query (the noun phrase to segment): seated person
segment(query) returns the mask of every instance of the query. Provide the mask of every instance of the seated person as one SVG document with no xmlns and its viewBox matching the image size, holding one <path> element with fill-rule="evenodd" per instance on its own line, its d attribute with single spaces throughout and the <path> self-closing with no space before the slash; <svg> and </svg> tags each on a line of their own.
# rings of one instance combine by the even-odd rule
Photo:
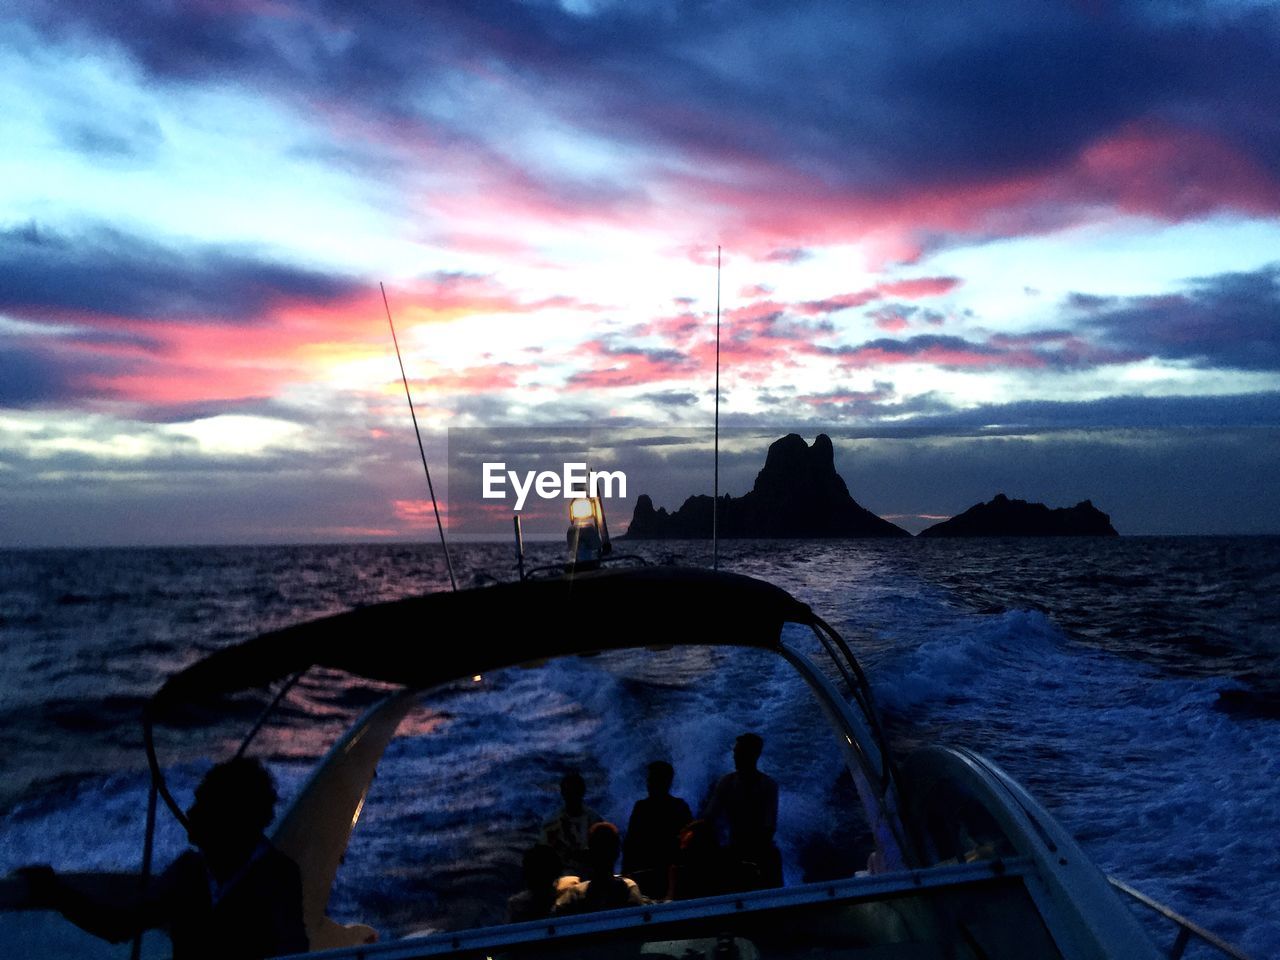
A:
<svg viewBox="0 0 1280 960">
<path fill-rule="evenodd" d="M 560 858 L 549 845 L 538 843 L 525 852 L 522 863 L 523 875 L 526 889 L 508 899 L 506 922 L 512 923 L 545 918 L 551 915 L 553 907 L 561 894 L 580 879 L 576 876 L 563 876 Z"/>
<path fill-rule="evenodd" d="M 302 887 L 298 866 L 268 842 L 263 833 L 271 821 L 277 797 L 271 776 L 256 759 L 240 757 L 214 766 L 197 786 L 194 805 L 188 810 L 188 836 L 196 849 L 182 853 L 136 902 L 123 906 L 102 904 L 66 883 L 48 866 L 23 868 L 35 904 L 56 909 L 82 929 L 112 942 L 130 940 L 147 928 L 166 927 L 172 940 L 174 960 L 215 957 L 225 960 L 252 960 L 308 950 L 308 941 L 303 920 Z"/>
<path fill-rule="evenodd" d="M 575 770 L 562 777 L 560 788 L 563 805 L 544 825 L 542 840 L 558 854 L 565 872 L 579 875 L 586 872 L 588 866 L 587 849 L 588 832 L 592 825 L 603 821 L 602 817 L 594 810 L 584 804 L 586 789 L 584 777 Z"/>
<path fill-rule="evenodd" d="M 637 880 L 645 894 L 651 897 L 659 897 L 665 894 L 668 882 L 668 871 L 676 856 L 680 832 L 694 818 L 688 805 L 684 800 L 669 794 L 675 776 L 673 767 L 665 761 L 656 761 L 648 765 L 647 778 L 648 796 L 636 802 L 628 823 L 623 849 L 623 872 Z"/>
<path fill-rule="evenodd" d="M 600 822 L 591 827 L 588 839 L 589 868 L 584 878 L 566 889 L 557 900 L 553 912 L 558 915 L 606 910 L 646 904 L 652 902 L 643 895 L 635 881 L 615 875 L 613 871 L 620 852 L 620 841 L 616 826 L 607 822 Z"/>
<path fill-rule="evenodd" d="M 759 872 L 755 867 L 737 860 L 721 847 L 714 826 L 707 820 L 693 820 L 680 832 L 677 852 L 668 874 L 667 900 L 699 898 L 752 889 L 759 886 Z"/>
<path fill-rule="evenodd" d="M 756 767 L 763 749 L 763 739 L 755 733 L 744 733 L 737 738 L 733 750 L 735 771 L 724 776 L 717 782 L 704 814 L 704 819 L 727 826 L 729 853 L 736 858 L 758 866 L 761 876 L 761 884 L 766 887 L 782 886 L 783 881 L 780 855 L 773 839 L 777 827 L 778 795 L 777 782 Z"/>
</svg>

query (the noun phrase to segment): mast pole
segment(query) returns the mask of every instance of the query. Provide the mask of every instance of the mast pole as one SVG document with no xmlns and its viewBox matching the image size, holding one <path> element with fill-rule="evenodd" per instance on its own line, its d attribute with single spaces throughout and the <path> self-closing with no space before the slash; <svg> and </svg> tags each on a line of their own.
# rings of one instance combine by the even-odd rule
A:
<svg viewBox="0 0 1280 960">
<path fill-rule="evenodd" d="M 457 592 L 457 585 L 449 551 L 446 541 L 437 501 L 434 491 L 425 452 L 405 370 L 395 331 L 384 285 L 380 280 L 379 284 L 403 382 L 426 479 L 452 590 Z"/>
<path fill-rule="evenodd" d="M 716 320 L 715 383 L 714 448 L 713 511 L 712 517 L 713 551 L 713 570 L 718 570 L 718 521 L 719 499 L 719 417 L 720 395 L 720 337 L 721 315 L 721 247 L 717 244 Z"/>
</svg>

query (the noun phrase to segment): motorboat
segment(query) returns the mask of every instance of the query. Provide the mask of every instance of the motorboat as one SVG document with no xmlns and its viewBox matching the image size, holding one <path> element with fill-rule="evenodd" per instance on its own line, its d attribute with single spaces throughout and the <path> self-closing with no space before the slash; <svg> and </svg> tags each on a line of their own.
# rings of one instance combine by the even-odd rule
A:
<svg viewBox="0 0 1280 960">
<path fill-rule="evenodd" d="M 1104 875 L 1053 816 L 996 764 L 963 747 L 930 745 L 897 758 L 880 723 L 870 686 L 848 642 L 807 605 L 777 586 L 738 573 L 631 562 L 572 535 L 569 565 L 522 572 L 519 580 L 372 605 L 278 630 L 220 650 L 168 678 L 146 707 L 144 723 L 153 787 L 148 836 L 153 832 L 158 799 L 176 811 L 154 744 L 154 729 L 191 711 L 253 690 L 274 692 L 268 711 L 275 710 L 305 673 L 320 668 L 392 686 L 329 750 L 277 821 L 270 839 L 301 868 L 305 924 L 313 955 L 354 960 L 642 957 L 654 960 L 745 960 L 826 956 L 857 958 L 1177 958 L 1194 937 L 1228 956 L 1243 956 L 1202 929 Z M 858 808 L 836 813 L 864 825 L 867 856 L 834 879 L 582 914 L 379 941 L 363 918 L 328 915 L 334 882 L 388 743 L 428 690 L 514 668 L 534 669 L 560 658 L 597 657 L 630 650 L 661 659 L 691 648 L 749 648 L 784 660 L 821 708 L 856 791 Z M 1162 951 L 1125 897 L 1159 912 L 1172 922 L 1172 947 Z M 247 734 L 239 750 L 249 751 L 266 715 Z M 584 523 L 595 528 L 600 518 L 587 510 Z"/>
</svg>

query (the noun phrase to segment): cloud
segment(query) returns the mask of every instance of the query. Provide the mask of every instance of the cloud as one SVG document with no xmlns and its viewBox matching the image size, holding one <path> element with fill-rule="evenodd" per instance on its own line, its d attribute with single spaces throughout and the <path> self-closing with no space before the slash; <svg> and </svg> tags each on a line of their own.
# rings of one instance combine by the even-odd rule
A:
<svg viewBox="0 0 1280 960">
<path fill-rule="evenodd" d="M 169 246 L 99 226 L 74 233 L 49 231 L 33 224 L 0 232 L 0 312 L 20 321 L 21 334 L 0 332 L 0 347 L 14 354 L 16 374 L 4 395 L 13 404 L 51 403 L 57 400 L 131 402 L 155 412 L 167 406 L 263 400 L 277 394 L 285 383 L 314 377 L 318 365 L 384 351 L 382 305 L 377 288 L 351 278 L 274 261 L 251 250 L 204 246 Z M 547 310 L 599 311 L 600 307 L 562 296 L 522 297 L 481 274 L 442 270 L 391 286 L 387 294 L 401 334 L 415 323 L 451 321 L 478 315 L 532 313 Z M 429 385 L 440 391 L 502 389 L 533 366 L 499 362 L 439 372 Z"/>
<path fill-rule="evenodd" d="M 871 312 L 871 316 L 876 326 L 883 330 L 891 332 L 899 332 L 906 329 L 910 324 L 910 317 L 915 312 L 915 308 L 901 305 L 888 305 Z"/>
<path fill-rule="evenodd" d="M 984 340 L 972 340 L 957 336 L 925 334 L 899 339 L 881 338 L 854 345 L 814 348 L 819 354 L 837 357 L 842 368 L 852 369 L 909 363 L 931 364 L 947 369 L 1071 369 L 1126 362 L 1141 358 L 1142 354 L 1095 347 L 1068 333 L 1023 337 L 991 336 Z"/>
<path fill-rule="evenodd" d="M 869 438 L 976 437 L 1043 434 L 1097 430 L 1264 429 L 1280 429 L 1280 391 L 1221 396 L 1118 396 L 1086 401 L 1031 400 L 957 407 L 935 398 L 913 418 L 879 423 L 864 423 L 851 429 L 832 424 L 832 430 L 845 436 Z"/>
<path fill-rule="evenodd" d="M 98 162 L 128 166 L 153 161 L 165 141 L 164 132 L 154 120 L 94 117 L 89 119 L 79 118 L 59 124 L 59 134 L 69 148 L 87 156 Z"/>
<path fill-rule="evenodd" d="M 1261 214 L 1280 210 L 1280 140 L 1270 92 L 1280 87 L 1280 13 L 1257 4 L 1177 12 L 1144 3 L 1046 9 L 1010 0 L 963 9 L 937 1 L 890 9 L 820 0 L 797 4 L 607 4 L 585 13 L 552 3 L 458 0 L 422 7 L 380 0 L 354 7 L 338 2 L 209 5 L 142 2 L 124 18 L 93 2 L 35 6 L 27 18 L 52 44 L 119 50 L 160 84 L 239 83 L 327 120 L 344 139 L 357 131 L 399 157 L 401 176 L 418 176 L 426 164 L 467 186 L 427 195 L 432 208 L 452 214 L 571 222 L 585 218 L 656 225 L 715 223 L 740 249 L 765 260 L 796 262 L 816 243 L 864 242 L 886 261 L 907 260 L 951 242 L 1047 231 L 1121 213 L 1178 221 L 1224 210 Z M 611 162 L 551 163 L 566 136 L 598 148 Z"/>
<path fill-rule="evenodd" d="M 70 371 L 42 352 L 5 346 L 0 340 L 0 368 L 5 372 L 0 379 L 0 407 L 19 407 L 46 401 L 64 401 L 75 395 L 74 378 Z"/>
<path fill-rule="evenodd" d="M 812 252 L 804 248 L 793 247 L 791 248 L 779 248 L 771 250 L 764 254 L 762 258 L 765 262 L 788 263 L 799 263 L 812 257 Z"/>
<path fill-rule="evenodd" d="M 19 317 L 82 320 L 90 317 L 119 318 L 170 323 L 256 323 L 274 308 L 296 300 L 322 304 L 351 296 L 357 287 L 351 279 L 272 261 L 250 251 L 215 247 L 169 247 L 101 226 L 74 234 L 46 229 L 33 223 L 0 232 L 0 310 Z"/>
<path fill-rule="evenodd" d="M 1280 370 L 1280 263 L 1256 271 L 1225 274 L 1191 281 L 1189 290 L 1180 293 L 1128 298 L 1092 298 L 1077 293 L 1068 299 L 1068 307 L 1084 316 L 1085 327 L 1121 349 L 1143 352 L 1168 359 L 1189 361 L 1200 366 L 1273 371 Z"/>
<path fill-rule="evenodd" d="M 668 390 L 643 394 L 636 398 L 641 401 L 654 404 L 660 407 L 687 407 L 697 405 L 699 398 L 697 394 L 687 391 Z"/>
<path fill-rule="evenodd" d="M 0 312 L 20 321 L 20 333 L 0 332 L 0 343 L 42 358 L 49 385 L 42 400 L 121 401 L 149 405 L 215 402 L 273 395 L 284 382 L 301 377 L 302 351 L 312 344 L 350 338 L 348 319 L 360 289 L 350 281 L 219 250 L 177 251 L 102 230 L 83 242 L 29 228 L 0 234 L 0 270 L 8 282 L 0 286 Z M 365 290 L 370 314 L 374 298 Z"/>
<path fill-rule="evenodd" d="M 811 315 L 860 307 L 888 297 L 897 297 L 907 299 L 918 299 L 946 294 L 957 288 L 962 283 L 958 277 L 936 276 L 891 280 L 861 290 L 797 304 L 792 308 L 799 312 Z"/>
<path fill-rule="evenodd" d="M 664 348 L 651 349 L 619 344 L 610 337 L 594 340 L 589 340 L 574 349 L 575 357 L 586 357 L 591 366 L 568 375 L 566 382 L 571 389 L 593 389 L 635 386 L 687 377 L 698 369 L 688 356 L 676 350 Z"/>
</svg>

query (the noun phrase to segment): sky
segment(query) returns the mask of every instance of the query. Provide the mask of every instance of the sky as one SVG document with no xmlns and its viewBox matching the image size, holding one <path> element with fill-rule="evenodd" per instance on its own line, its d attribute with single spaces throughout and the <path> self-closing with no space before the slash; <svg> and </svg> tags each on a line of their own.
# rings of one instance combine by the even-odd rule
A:
<svg viewBox="0 0 1280 960">
<path fill-rule="evenodd" d="M 448 431 L 517 427 L 710 433 L 714 412 L 717 247 L 721 248 L 721 424 L 760 441 L 725 453 L 721 490 L 746 492 L 773 436 L 831 434 L 839 468 L 860 504 L 914 531 L 1000 492 L 1061 507 L 1091 498 L 1124 534 L 1280 533 L 1280 60 L 1280 7 L 1243 0 L 1200 2 L 784 3 L 575 0 L 392 2 L 15 0 L 0 17 L 0 547 L 424 539 L 434 527 L 378 283 L 386 287 L 430 460 L 446 475 Z M 631 480 L 666 508 L 712 487 L 705 443 Z M 453 532 L 476 531 L 456 512 Z"/>
</svg>

